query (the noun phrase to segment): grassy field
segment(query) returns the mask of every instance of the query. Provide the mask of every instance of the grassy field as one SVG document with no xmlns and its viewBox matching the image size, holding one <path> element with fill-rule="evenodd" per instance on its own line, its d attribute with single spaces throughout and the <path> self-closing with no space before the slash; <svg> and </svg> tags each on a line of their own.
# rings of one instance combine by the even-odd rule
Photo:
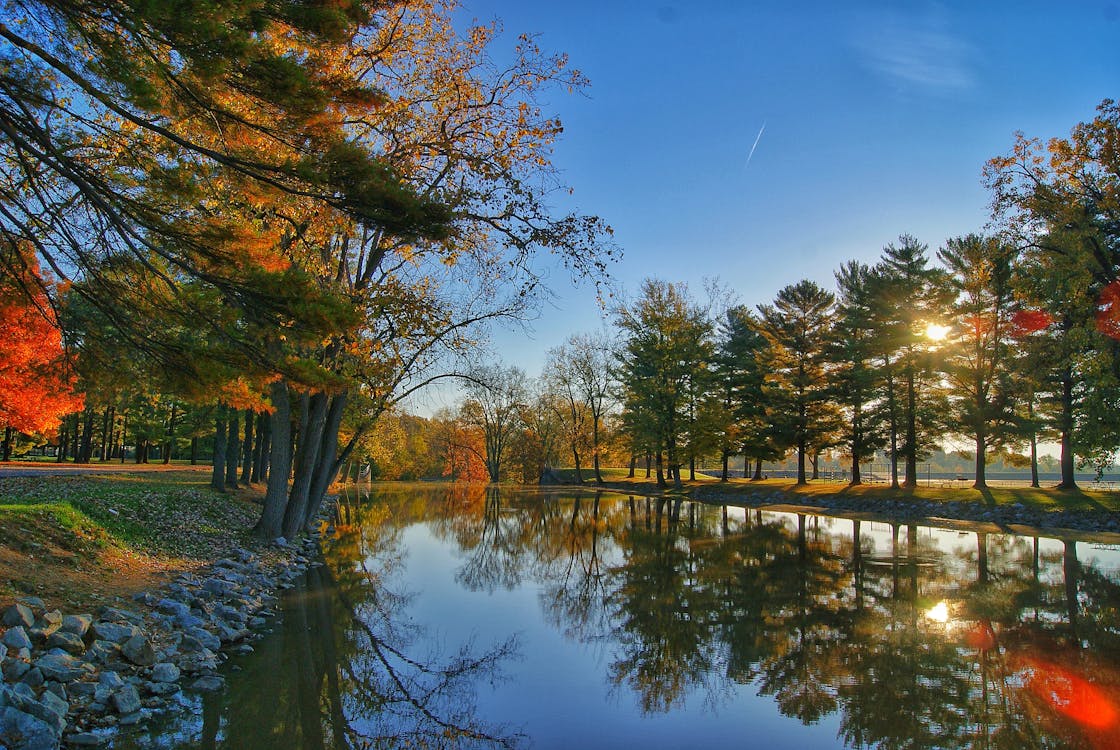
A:
<svg viewBox="0 0 1120 750">
<path fill-rule="evenodd" d="M 250 492 L 222 494 L 209 489 L 207 466 L 147 472 L 0 478 L 0 600 L 19 594 L 34 594 L 61 604 L 130 594 L 171 573 L 205 564 L 244 543 L 259 511 Z"/>
</svg>

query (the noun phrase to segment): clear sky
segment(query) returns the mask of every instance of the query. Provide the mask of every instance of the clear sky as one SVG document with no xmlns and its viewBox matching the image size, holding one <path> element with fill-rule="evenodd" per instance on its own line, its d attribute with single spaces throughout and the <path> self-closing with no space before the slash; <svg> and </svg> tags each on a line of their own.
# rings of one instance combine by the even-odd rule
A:
<svg viewBox="0 0 1120 750">
<path fill-rule="evenodd" d="M 1067 135 L 1073 124 L 1091 118 L 1101 99 L 1120 97 L 1120 2 L 1103 2 L 695 2 L 463 0 L 463 21 L 501 19 L 505 32 L 496 49 L 512 47 L 518 33 L 535 33 L 544 50 L 563 52 L 592 81 L 586 96 L 554 92 L 544 105 L 566 125 L 554 158 L 579 210 L 605 218 L 625 256 L 611 273 L 631 293 L 648 276 L 684 282 L 700 297 L 704 278 L 718 278 L 749 305 L 770 301 L 781 287 L 807 277 L 831 289 L 835 268 L 848 259 L 877 260 L 884 245 L 909 232 L 935 250 L 949 237 L 983 229 L 989 217 L 989 196 L 980 181 L 986 159 L 1009 152 L 1015 130 L 1046 138 Z M 601 326 L 592 288 L 573 289 L 562 269 L 551 276 L 556 306 L 544 309 L 533 334 L 496 332 L 495 345 L 500 358 L 538 375 L 545 351 L 572 334 Z"/>
</svg>

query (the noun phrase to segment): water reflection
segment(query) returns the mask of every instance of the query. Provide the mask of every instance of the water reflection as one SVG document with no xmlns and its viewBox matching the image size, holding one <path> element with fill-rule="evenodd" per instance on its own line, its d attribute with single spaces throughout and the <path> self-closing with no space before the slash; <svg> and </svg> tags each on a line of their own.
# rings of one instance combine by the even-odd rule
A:
<svg viewBox="0 0 1120 750">
<path fill-rule="evenodd" d="M 776 711 L 806 727 L 835 719 L 838 745 L 854 747 L 1029 748 L 1120 746 L 1120 586 L 1115 562 L 1079 561 L 1078 552 L 1089 544 L 765 512 L 601 494 L 511 493 L 494 489 L 419 492 L 406 488 L 385 490 L 361 507 L 385 508 L 397 529 L 421 525 L 456 550 L 455 582 L 480 595 L 535 586 L 542 619 L 571 642 L 606 654 L 603 677 L 615 705 L 632 695 L 637 719 L 676 713 L 699 702 L 717 723 L 748 693 L 770 698 Z M 587 720 L 629 721 L 617 707 Z"/>
<path fill-rule="evenodd" d="M 478 718 L 475 708 L 476 685 L 501 681 L 503 665 L 517 657 L 516 638 L 509 638 L 484 649 L 469 641 L 450 651 L 435 645 L 427 628 L 407 616 L 412 595 L 398 586 L 403 553 L 399 528 L 390 522 L 386 506 L 348 508 L 348 523 L 339 523 L 329 542 L 333 554 L 328 565 L 310 569 L 298 587 L 284 595 L 277 632 L 259 641 L 254 654 L 235 660 L 227 672 L 227 691 L 186 697 L 186 711 L 153 724 L 143 733 L 117 739 L 113 747 L 234 748 L 306 748 L 310 749 L 516 747 L 521 737 L 506 726 Z"/>
</svg>

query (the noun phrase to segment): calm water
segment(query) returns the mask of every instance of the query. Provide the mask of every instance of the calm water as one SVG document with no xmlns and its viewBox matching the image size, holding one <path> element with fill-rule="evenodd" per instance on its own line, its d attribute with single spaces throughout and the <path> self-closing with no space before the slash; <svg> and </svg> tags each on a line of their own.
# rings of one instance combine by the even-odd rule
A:
<svg viewBox="0 0 1120 750">
<path fill-rule="evenodd" d="M 285 601 L 278 631 L 257 644 L 257 653 L 234 661 L 226 693 L 190 699 L 189 711 L 117 747 L 334 748 L 388 747 L 681 748 L 1117 748 L 1120 740 L 1120 551 L 1105 545 L 686 504 L 679 508 L 621 495 L 521 492 L 424 486 L 391 486 L 350 501 L 321 566 Z"/>
</svg>

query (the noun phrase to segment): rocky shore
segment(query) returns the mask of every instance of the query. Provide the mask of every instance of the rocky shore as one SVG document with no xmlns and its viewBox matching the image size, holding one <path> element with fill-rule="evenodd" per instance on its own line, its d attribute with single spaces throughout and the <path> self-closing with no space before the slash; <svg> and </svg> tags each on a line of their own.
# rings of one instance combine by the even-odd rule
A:
<svg viewBox="0 0 1120 750">
<path fill-rule="evenodd" d="M 1016 503 L 1005 505 L 990 505 L 975 501 L 931 501 L 918 498 L 882 499 L 841 495 L 805 495 L 763 490 L 730 492 L 718 486 L 698 488 L 693 495 L 694 500 L 712 504 L 731 504 L 748 507 L 760 507 L 795 505 L 827 512 L 871 514 L 898 521 L 925 521 L 936 519 L 974 523 L 987 523 L 1007 527 L 1014 525 L 1042 530 L 1082 532 L 1087 534 L 1102 533 L 1120 533 L 1120 515 L 1106 510 L 1045 510 Z"/>
<path fill-rule="evenodd" d="M 232 653 L 251 653 L 253 642 L 277 612 L 279 590 L 291 587 L 318 554 L 318 538 L 311 534 L 298 545 L 279 540 L 257 552 L 239 548 L 232 556 L 217 560 L 203 573 L 185 573 L 157 592 L 142 592 L 129 607 L 105 606 L 97 614 L 48 611 L 40 599 L 26 596 L 0 609 L 0 749 L 33 750 L 105 745 L 121 729 L 136 725 L 173 706 L 180 691 L 216 691 L 225 687 L 218 667 Z"/>
</svg>

